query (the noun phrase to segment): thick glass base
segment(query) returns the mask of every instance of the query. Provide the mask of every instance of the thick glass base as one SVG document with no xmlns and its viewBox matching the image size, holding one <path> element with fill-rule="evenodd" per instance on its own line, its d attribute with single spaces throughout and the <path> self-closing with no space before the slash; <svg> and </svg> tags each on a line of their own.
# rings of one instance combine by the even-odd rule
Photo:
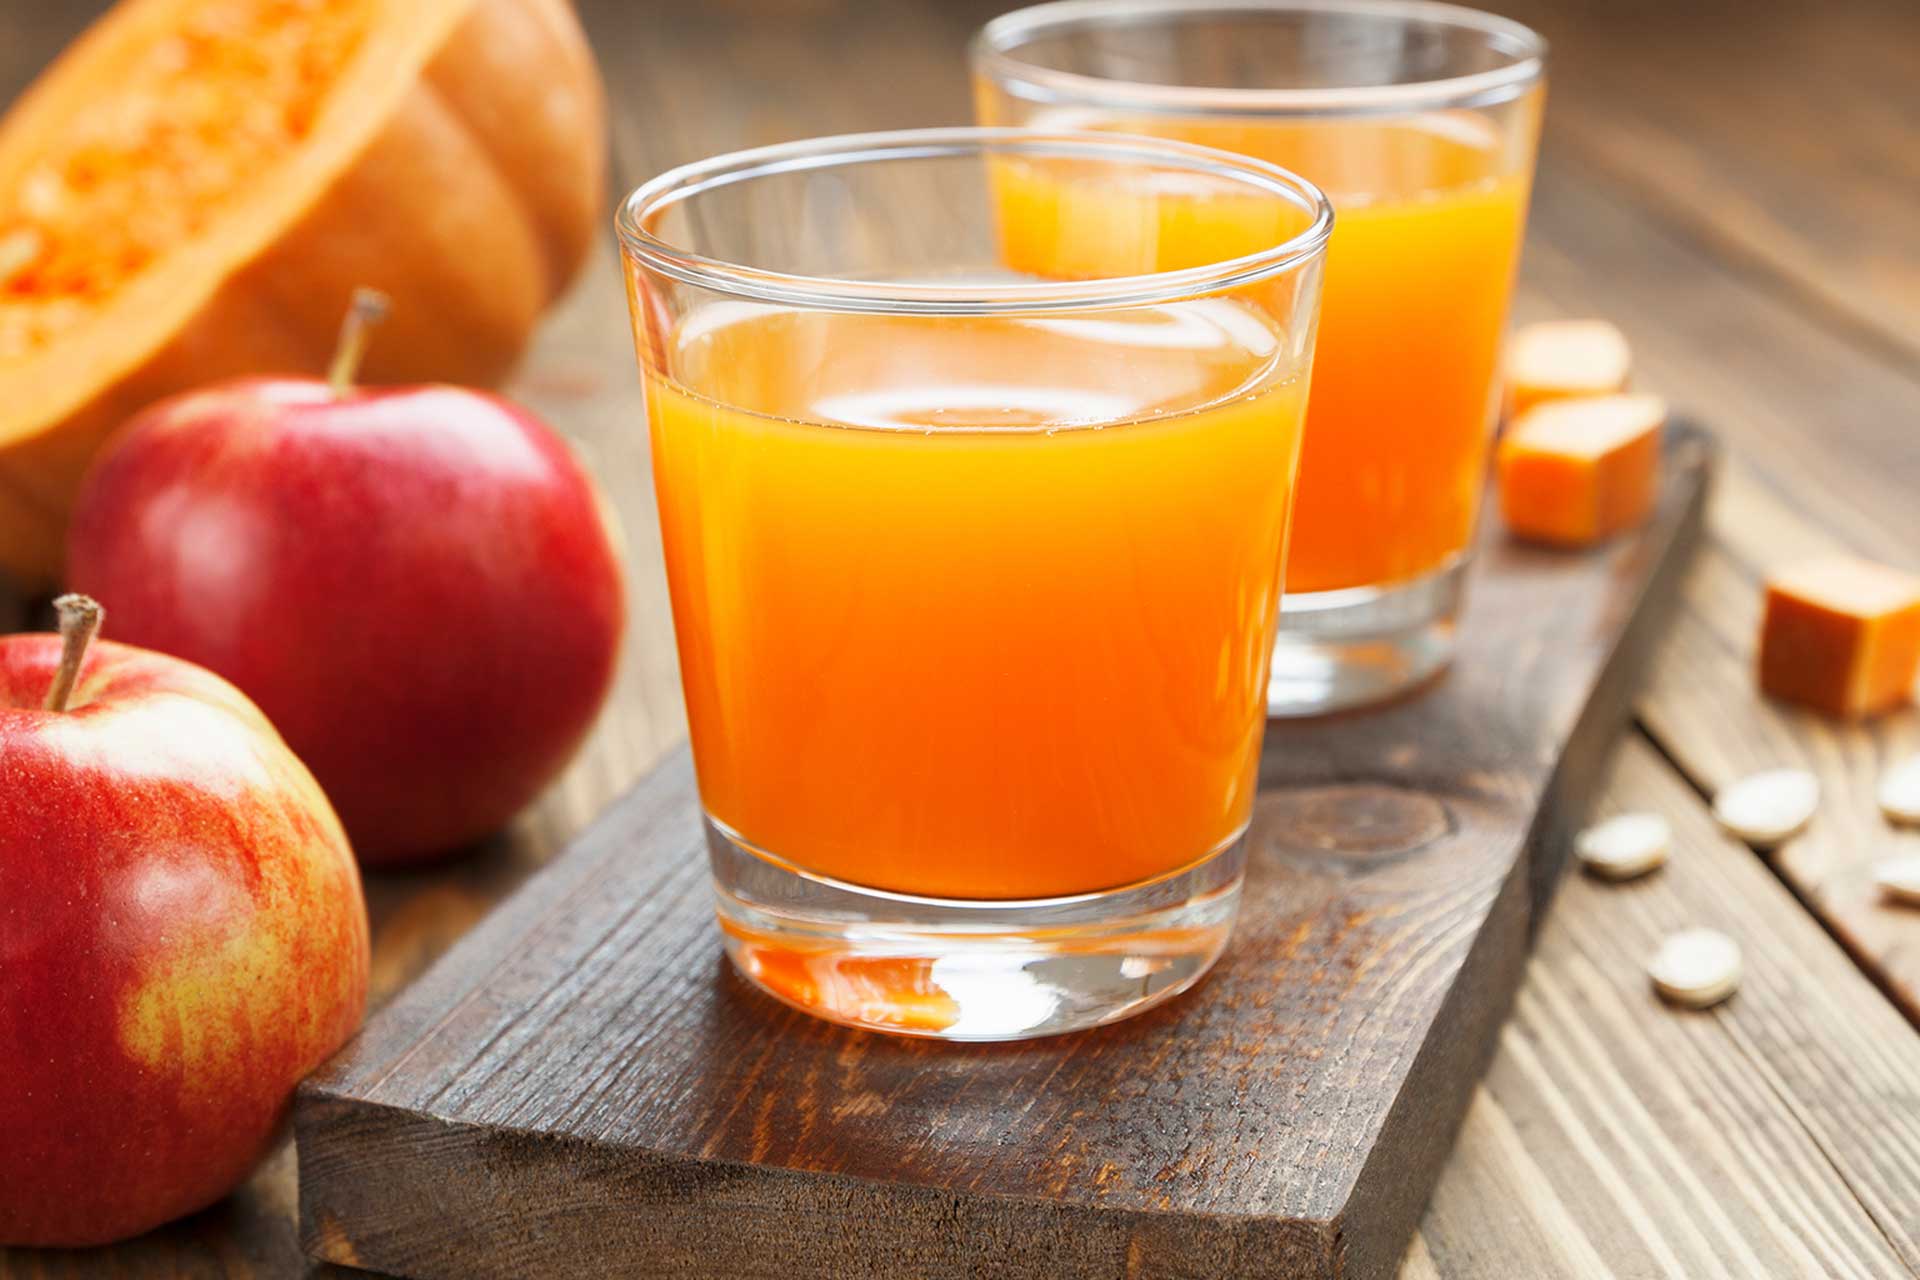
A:
<svg viewBox="0 0 1920 1280">
<path fill-rule="evenodd" d="M 1143 884 L 1071 897 L 1018 901 L 944 900 L 877 891 L 813 876 L 753 847 L 710 817 L 706 823 L 719 920 L 727 953 L 740 973 L 771 996 L 819 1017 L 864 1029 L 959 1041 L 1013 1040 L 1063 1033 L 1115 1021 L 1157 1005 L 1191 986 L 1211 967 L 1226 945 L 1238 909 L 1245 858 L 1244 831 L 1185 869 Z"/>
<path fill-rule="evenodd" d="M 1455 653 L 1455 624 L 1462 596 L 1467 563 L 1463 557 L 1431 575 L 1391 587 L 1285 594 L 1269 681 L 1268 714 L 1275 717 L 1309 716 L 1380 703 L 1416 686 L 1445 668 Z"/>
</svg>

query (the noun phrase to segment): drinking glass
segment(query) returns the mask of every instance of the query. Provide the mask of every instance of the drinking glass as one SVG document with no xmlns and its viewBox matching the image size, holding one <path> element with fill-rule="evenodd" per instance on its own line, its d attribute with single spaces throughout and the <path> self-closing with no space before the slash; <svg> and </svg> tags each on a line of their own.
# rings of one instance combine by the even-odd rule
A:
<svg viewBox="0 0 1920 1280">
<path fill-rule="evenodd" d="M 1164 137 L 1208 144 L 1286 165 L 1327 190 L 1339 216 L 1326 257 L 1325 294 L 1282 616 L 1272 670 L 1271 713 L 1310 714 L 1376 702 L 1422 682 L 1448 664 L 1499 396 L 1498 359 L 1525 218 L 1543 100 L 1544 42 L 1525 26 L 1481 12 L 1422 0 L 1068 0 L 1013 12 L 986 25 L 973 44 L 977 116 L 982 123 Z M 1091 210 L 1068 260 L 1048 263 L 1037 248 L 1020 256 L 1029 270 L 1071 275 L 1099 267 L 1103 255 L 1170 268 L 1239 252 L 1259 240 L 1232 203 L 1199 191 L 1152 223 Z"/>
<path fill-rule="evenodd" d="M 1235 914 L 1264 722 L 1265 689 L 1331 209 L 1314 186 L 1271 164 L 1173 141 L 1010 130 L 946 129 L 813 140 L 726 156 L 664 173 L 629 196 L 619 217 L 681 670 L 724 945 L 739 972 L 781 1000 L 840 1023 L 953 1039 L 1013 1039 L 1103 1023 L 1157 1003 L 1196 981 L 1225 946 Z M 1074 281 L 1038 278 L 1008 265 L 1010 242 L 1068 250 L 1090 201 L 1102 207 L 1116 189 L 1142 214 L 1206 189 L 1264 228 L 1219 256 L 1198 253 L 1176 270 L 1098 272 Z M 1018 226 L 1006 218 L 1008 197 L 1026 201 Z"/>
</svg>

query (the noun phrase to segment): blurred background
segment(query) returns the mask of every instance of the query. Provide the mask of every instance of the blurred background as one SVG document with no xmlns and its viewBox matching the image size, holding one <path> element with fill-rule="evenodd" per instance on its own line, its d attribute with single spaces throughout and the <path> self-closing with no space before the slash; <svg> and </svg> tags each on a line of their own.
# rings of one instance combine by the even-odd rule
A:
<svg viewBox="0 0 1920 1280">
<path fill-rule="evenodd" d="M 1572 168 L 1628 186 L 1635 199 L 1686 233 L 1725 243 L 1772 269 L 1807 299 L 1914 351 L 1920 348 L 1920 256 L 1912 251 L 1920 210 L 1920 104 L 1912 76 L 1920 37 L 1920 3 L 1896 0 L 1497 0 L 1482 6 L 1535 25 L 1551 42 L 1549 126 L 1543 158 L 1548 178 Z M 1018 5 L 992 0 L 576 0 L 615 103 L 616 184 L 631 184 L 655 169 L 709 153 L 815 133 L 964 122 L 968 118 L 963 43 L 982 20 Z M 71 37 L 108 6 L 105 0 L 5 0 L 0 5 L 0 100 L 10 100 Z"/>
</svg>

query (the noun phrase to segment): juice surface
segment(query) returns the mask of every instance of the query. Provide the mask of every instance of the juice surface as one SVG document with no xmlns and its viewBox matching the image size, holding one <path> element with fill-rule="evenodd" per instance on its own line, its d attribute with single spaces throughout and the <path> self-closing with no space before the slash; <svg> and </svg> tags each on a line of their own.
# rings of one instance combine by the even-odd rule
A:
<svg viewBox="0 0 1920 1280">
<path fill-rule="evenodd" d="M 706 809 L 749 844 L 808 870 L 870 887 L 947 898 L 1040 898 L 1128 885 L 1188 865 L 1236 837 L 1250 814 L 1305 388 L 1270 320 L 1248 305 L 1214 298 L 1120 313 L 943 319 L 788 311 L 730 301 L 697 311 L 645 351 L 655 477 L 696 765 Z"/>
<path fill-rule="evenodd" d="M 1299 172 L 1326 189 L 1337 215 L 1326 261 L 1318 345 L 1286 584 L 1289 591 L 1317 591 L 1402 582 L 1441 569 L 1467 546 L 1477 514 L 1493 417 L 1500 346 L 1531 186 L 1532 113 L 1517 138 L 1468 113 L 1439 112 L 1403 120 L 1294 123 L 1043 117 L 1034 124 L 1151 134 L 1241 152 Z M 1001 175 L 1002 239 L 1010 266 L 1035 273 L 1070 277 L 1174 269 L 1256 251 L 1277 243 L 1270 204 L 1205 192 L 1130 191 L 1047 167 L 1025 165 Z"/>
</svg>

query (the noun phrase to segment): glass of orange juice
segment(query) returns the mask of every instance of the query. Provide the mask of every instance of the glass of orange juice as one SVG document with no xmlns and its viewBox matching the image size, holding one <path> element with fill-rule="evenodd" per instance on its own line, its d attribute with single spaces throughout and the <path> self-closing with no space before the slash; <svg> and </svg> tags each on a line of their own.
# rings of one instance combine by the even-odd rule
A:
<svg viewBox="0 0 1920 1280">
<path fill-rule="evenodd" d="M 725 948 L 742 975 L 782 1000 L 839 1023 L 953 1039 L 1015 1039 L 1104 1023 L 1159 1002 L 1198 980 L 1227 943 L 1240 888 L 1330 208 L 1314 186 L 1268 163 L 1172 141 L 950 128 L 816 140 L 726 156 L 668 172 L 629 196 L 619 216 L 681 671 Z M 1011 186 L 1086 181 L 1152 207 L 1206 189 L 1237 203 L 1260 240 L 1168 270 L 1048 280 L 1008 267 L 1008 227 L 1000 194 Z"/>
<path fill-rule="evenodd" d="M 973 44 L 977 111 L 981 123 L 1163 137 L 1217 146 L 1286 166 L 1322 186 L 1338 212 L 1326 260 L 1323 310 L 1270 699 L 1273 715 L 1311 714 L 1377 702 L 1418 684 L 1448 664 L 1497 407 L 1499 351 L 1523 230 L 1543 99 L 1544 42 L 1525 26 L 1487 14 L 1422 0 L 1066 0 L 1009 13 L 986 26 Z M 1172 269 L 1245 251 L 1265 234 L 1230 201 L 1199 191 L 1183 204 L 1164 200 L 1150 219 L 1119 191 L 1069 239 L 1048 228 L 1048 241 L 1073 244 L 1070 256 L 1048 262 L 1045 244 L 1014 243 L 1014 261 L 1035 273 L 1072 277 L 1110 267 Z"/>
</svg>

